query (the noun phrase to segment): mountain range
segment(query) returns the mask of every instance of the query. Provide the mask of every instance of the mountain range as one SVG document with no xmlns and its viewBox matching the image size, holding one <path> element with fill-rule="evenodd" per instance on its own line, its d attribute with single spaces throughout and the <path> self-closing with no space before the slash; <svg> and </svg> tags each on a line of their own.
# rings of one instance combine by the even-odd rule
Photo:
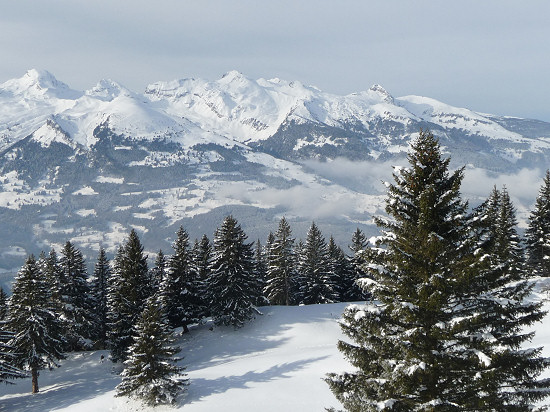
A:
<svg viewBox="0 0 550 412">
<path fill-rule="evenodd" d="M 315 87 L 275 78 L 253 80 L 233 70 L 217 80 L 189 79 L 153 83 L 139 94 L 111 80 L 103 80 L 87 91 L 74 90 L 46 71 L 30 70 L 21 77 L 0 84 L 0 227 L 3 235 L 0 240 L 0 283 L 8 282 L 27 254 L 59 247 L 69 239 L 84 251 L 91 265 L 100 244 L 113 254 L 132 228 L 137 228 L 147 249 L 153 254 L 160 248 L 168 254 L 176 229 L 182 224 L 194 239 L 205 233 L 210 237 L 225 215 L 233 213 L 253 241 L 276 229 L 278 219 L 284 215 L 289 219 L 296 237 L 302 237 L 313 219 L 327 236 L 333 234 L 340 244 L 347 244 L 356 226 L 373 234 L 372 215 L 384 212 L 384 189 L 379 180 L 391 175 L 391 165 L 404 165 L 409 144 L 422 128 L 431 130 L 452 159 L 452 166 L 483 170 L 493 176 L 533 168 L 546 169 L 550 158 L 550 122 L 485 114 L 454 107 L 427 97 L 414 96 L 394 97 L 378 84 L 365 91 L 342 96 L 323 92 Z"/>
</svg>

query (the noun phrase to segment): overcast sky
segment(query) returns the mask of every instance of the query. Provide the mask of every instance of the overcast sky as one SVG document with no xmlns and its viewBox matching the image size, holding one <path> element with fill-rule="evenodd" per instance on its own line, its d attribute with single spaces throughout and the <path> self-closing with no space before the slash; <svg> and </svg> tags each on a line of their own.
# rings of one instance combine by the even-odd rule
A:
<svg viewBox="0 0 550 412">
<path fill-rule="evenodd" d="M 367 89 L 373 84 L 380 84 L 395 96 L 414 94 L 432 97 L 449 104 L 488 113 L 535 118 L 550 121 L 550 81 L 550 1 L 426 1 L 304 0 L 300 1 L 224 0 L 97 0 L 91 1 L 61 0 L 24 1 L 0 0 L 0 83 L 22 75 L 30 68 L 46 69 L 75 89 L 83 90 L 93 87 L 100 79 L 111 78 L 139 93 L 153 81 L 192 77 L 214 80 L 233 68 L 254 79 L 278 77 L 288 80 L 298 80 L 331 93 L 346 94 Z"/>
</svg>

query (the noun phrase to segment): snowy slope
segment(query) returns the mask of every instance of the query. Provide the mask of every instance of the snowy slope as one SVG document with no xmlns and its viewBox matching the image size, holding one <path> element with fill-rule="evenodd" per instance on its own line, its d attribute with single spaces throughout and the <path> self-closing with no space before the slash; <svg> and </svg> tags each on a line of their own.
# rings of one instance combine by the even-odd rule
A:
<svg viewBox="0 0 550 412">
<path fill-rule="evenodd" d="M 347 303 L 293 307 L 261 307 L 263 314 L 241 329 L 214 327 L 211 332 L 209 323 L 198 327 L 179 341 L 184 359 L 181 363 L 187 367 L 188 376 L 191 380 L 187 396 L 178 403 L 175 409 L 193 412 L 233 411 L 250 412 L 261 410 L 267 412 L 293 411 L 318 412 L 329 406 L 340 406 L 322 379 L 327 372 L 340 372 L 351 368 L 336 348 L 337 341 L 344 338 L 338 325 L 338 319 Z M 161 407 L 148 409 L 135 400 L 114 397 L 114 388 L 120 379 L 112 373 L 113 365 L 109 362 L 100 363 L 100 355 L 109 353 L 104 351 L 71 355 L 58 370 L 42 372 L 39 379 L 41 393 L 30 395 L 30 379 L 18 381 L 16 385 L 0 387 L 0 404 L 8 411 L 42 412 L 48 410 L 71 411 L 129 411 L 142 410 L 169 411 L 175 408 Z M 544 356 L 550 356 L 550 317 L 536 326 L 537 334 L 530 347 L 544 347 Z M 546 309 L 550 309 L 548 292 L 542 291 L 533 298 L 546 300 Z M 550 378 L 550 370 L 544 374 Z"/>
</svg>

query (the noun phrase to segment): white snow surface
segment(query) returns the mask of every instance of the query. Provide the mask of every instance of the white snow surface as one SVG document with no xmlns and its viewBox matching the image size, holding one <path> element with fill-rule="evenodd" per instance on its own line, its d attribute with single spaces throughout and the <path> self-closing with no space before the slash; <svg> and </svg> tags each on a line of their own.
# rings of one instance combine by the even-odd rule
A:
<svg viewBox="0 0 550 412">
<path fill-rule="evenodd" d="M 115 397 L 115 387 L 121 379 L 114 371 L 119 367 L 108 361 L 100 362 L 100 355 L 108 356 L 108 351 L 100 351 L 71 354 L 68 359 L 61 362 L 61 367 L 52 371 L 42 371 L 39 378 L 40 392 L 34 395 L 30 394 L 31 379 L 17 380 L 15 385 L 0 386 L 0 406 L 9 411 L 41 412 L 46 410 L 69 411 L 160 411 L 183 410 L 190 412 L 225 411 L 254 412 L 260 409 L 266 412 L 293 411 L 316 412 L 328 407 L 341 407 L 323 380 L 327 372 L 341 372 L 352 368 L 335 346 L 338 340 L 345 339 L 338 324 L 342 312 L 349 303 L 287 307 L 277 306 L 260 308 L 262 314 L 240 329 L 213 326 L 210 322 L 190 328 L 192 332 L 179 338 L 178 343 L 182 350 L 179 355 L 185 358 L 179 363 L 187 368 L 186 372 L 191 381 L 186 395 L 173 407 L 165 406 L 150 409 L 134 399 Z M 550 356 L 550 319 L 547 315 L 542 323 L 535 325 L 536 335 L 528 347 L 543 347 L 543 356 Z M 546 310 L 550 309 L 550 282 L 546 279 L 540 281 L 533 299 L 544 301 Z M 364 304 L 354 303 L 358 309 L 369 310 Z M 546 371 L 543 376 L 550 377 L 550 371 Z"/>
<path fill-rule="evenodd" d="M 31 412 L 56 411 L 153 411 L 183 410 L 188 412 L 213 411 L 258 411 L 272 412 L 289 411 L 316 412 L 339 404 L 322 378 L 329 372 L 340 372 L 350 367 L 336 348 L 337 340 L 344 338 L 337 323 L 347 303 L 286 307 L 275 306 L 259 308 L 262 313 L 241 329 L 235 330 L 231 327 L 212 327 L 211 323 L 194 327 L 178 341 L 183 359 L 180 364 L 187 367 L 186 372 L 190 381 L 188 392 L 174 407 L 147 408 L 134 399 L 115 397 L 115 387 L 122 378 L 112 373 L 118 366 L 107 360 L 100 362 L 100 355 L 108 356 L 108 351 L 100 351 L 71 354 L 58 369 L 41 371 L 39 379 L 40 392 L 34 395 L 30 393 L 31 384 L 30 379 L 17 380 L 15 385 L 0 385 L 0 403 L 2 410 Z"/>
</svg>

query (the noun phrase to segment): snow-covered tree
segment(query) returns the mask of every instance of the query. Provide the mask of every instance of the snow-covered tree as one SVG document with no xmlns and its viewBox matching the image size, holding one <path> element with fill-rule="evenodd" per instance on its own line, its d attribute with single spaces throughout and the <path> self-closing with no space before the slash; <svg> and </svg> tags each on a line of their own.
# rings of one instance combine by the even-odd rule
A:
<svg viewBox="0 0 550 412">
<path fill-rule="evenodd" d="M 1 321 L 5 319 L 7 315 L 8 305 L 8 296 L 2 287 L 0 285 L 0 321 Z"/>
<path fill-rule="evenodd" d="M 67 344 L 66 351 L 76 351 L 90 349 L 92 345 L 92 340 L 97 329 L 97 319 L 95 315 L 94 304 L 89 284 L 87 280 L 87 274 L 84 259 L 82 254 L 69 240 L 65 245 L 61 252 L 61 257 L 59 260 L 59 268 L 62 274 L 61 289 L 62 310 L 65 333 L 65 337 Z"/>
<path fill-rule="evenodd" d="M 140 399 L 150 406 L 155 406 L 161 404 L 174 404 L 178 396 L 185 392 L 188 381 L 183 372 L 186 369 L 175 364 L 181 359 L 173 357 L 181 350 L 173 346 L 174 340 L 172 329 L 165 323 L 159 304 L 155 298 L 150 298 L 136 323 L 133 340 L 133 344 L 129 347 L 121 382 L 116 388 L 117 396 L 132 396 Z"/>
<path fill-rule="evenodd" d="M 212 262 L 210 266 L 210 275 L 208 279 L 208 289 L 210 306 L 215 324 L 230 325 L 240 327 L 248 320 L 252 318 L 255 308 L 254 303 L 259 296 L 258 283 L 254 276 L 254 269 L 252 243 L 246 243 L 247 237 L 235 218 L 229 215 L 215 232 L 213 250 Z"/>
<path fill-rule="evenodd" d="M 162 282 L 166 275 L 168 263 L 165 255 L 163 251 L 159 250 L 156 257 L 154 267 L 150 271 L 150 275 L 153 293 L 158 295 L 160 292 Z"/>
<path fill-rule="evenodd" d="M 540 357 L 541 348 L 525 350 L 525 345 L 534 337 L 534 332 L 526 332 L 527 327 L 542 319 L 545 313 L 541 309 L 542 303 L 528 299 L 533 286 L 524 263 L 524 256 L 520 238 L 516 229 L 515 210 L 505 187 L 500 191 L 494 188 L 488 199 L 474 211 L 473 225 L 477 232 L 477 247 L 474 253 L 478 257 L 475 276 L 470 277 L 471 294 L 465 296 L 461 303 L 473 314 L 468 332 L 471 338 L 472 351 L 483 358 L 482 367 L 478 368 L 476 378 L 471 381 L 470 391 L 475 394 L 476 402 L 470 406 L 484 410 L 518 410 L 550 394 L 550 380 L 537 381 L 537 377 L 550 360 Z"/>
<path fill-rule="evenodd" d="M 293 291 L 295 290 L 296 278 L 296 261 L 294 253 L 294 239 L 292 235 L 291 227 L 285 217 L 282 217 L 276 232 L 273 236 L 273 240 L 268 242 L 267 265 L 267 283 L 265 287 L 265 294 L 272 305 L 289 305 L 294 303 Z"/>
<path fill-rule="evenodd" d="M 124 246 L 120 247 L 114 259 L 113 271 L 109 281 L 108 292 L 108 338 L 111 350 L 111 359 L 116 362 L 125 360 L 128 348 L 132 342 L 132 328 L 143 309 L 145 302 L 149 298 L 150 290 L 147 257 L 143 252 L 143 247 L 135 230 L 132 229 Z"/>
<path fill-rule="evenodd" d="M 263 247 L 259 239 L 255 242 L 254 257 L 254 275 L 257 280 L 258 284 L 258 288 L 261 293 L 259 294 L 258 299 L 254 304 L 257 306 L 266 306 L 269 302 L 263 292 L 265 288 L 266 283 L 267 271 L 267 263 L 266 248 Z"/>
<path fill-rule="evenodd" d="M 301 303 L 306 304 L 330 303 L 335 302 L 337 298 L 332 281 L 328 251 L 328 247 L 322 232 L 313 221 L 307 234 L 306 241 L 298 257 L 298 269 L 300 280 L 300 287 Z"/>
<path fill-rule="evenodd" d="M 107 338 L 108 310 L 108 297 L 109 279 L 111 275 L 111 269 L 109 261 L 106 255 L 105 249 L 102 246 L 99 251 L 93 274 L 91 280 L 91 289 L 95 310 L 95 315 L 97 322 L 97 329 L 95 334 L 96 342 L 96 346 L 103 349 L 106 347 Z"/>
<path fill-rule="evenodd" d="M 535 206 L 529 217 L 529 226 L 525 233 L 526 241 L 526 247 L 529 267 L 538 275 L 547 277 L 550 276 L 550 171 L 547 171 L 542 186 L 536 199 Z"/>
<path fill-rule="evenodd" d="M 2 383 L 11 384 L 13 379 L 26 377 L 26 374 L 20 369 L 15 366 L 15 361 L 16 357 L 14 353 L 14 348 L 9 343 L 14 334 L 6 329 L 6 322 L 0 320 L 0 384 Z"/>
<path fill-rule="evenodd" d="M 30 255 L 16 277 L 9 303 L 7 329 L 13 332 L 13 336 L 9 343 L 16 355 L 15 366 L 21 369 L 30 371 L 32 379 L 32 392 L 35 393 L 39 391 L 38 381 L 39 371 L 45 368 L 52 368 L 58 366 L 57 361 L 65 357 L 62 352 L 64 343 L 61 331 L 61 323 L 52 307 L 51 295 L 48 283 L 43 272 L 41 272 L 34 257 Z"/>
<path fill-rule="evenodd" d="M 354 299 L 356 295 L 356 288 L 359 288 L 355 283 L 355 272 L 349 258 L 340 247 L 336 243 L 332 235 L 329 240 L 328 249 L 329 265 L 329 269 L 331 280 L 337 301 L 350 301 Z"/>
<path fill-rule="evenodd" d="M 518 362 L 505 350 L 498 355 L 498 347 L 490 347 L 493 337 L 479 332 L 494 329 L 492 324 L 479 325 L 478 321 L 491 322 L 491 316 L 480 316 L 476 302 L 477 296 L 506 306 L 502 296 L 494 295 L 494 282 L 483 282 L 480 258 L 468 215 L 466 202 L 461 200 L 460 192 L 463 170 L 448 172 L 449 159 L 443 159 L 438 141 L 428 132 L 422 132 L 413 143 L 409 158 L 410 167 L 396 169 L 393 184 L 389 184 L 386 205 L 387 219 L 375 219 L 382 232 L 374 247 L 367 250 L 365 270 L 373 277 L 369 282 L 373 300 L 366 306 L 354 305 L 345 310 L 341 324 L 343 331 L 354 343 L 339 341 L 338 347 L 357 370 L 349 373 L 329 374 L 327 381 L 333 392 L 348 411 L 406 410 L 410 411 L 457 410 L 530 410 L 528 401 L 546 396 L 543 382 L 531 381 L 531 396 L 515 403 L 507 392 L 515 392 L 514 382 L 495 377 L 495 389 L 487 379 L 489 370 L 499 364 L 506 376 L 528 381 L 523 372 L 534 360 L 540 373 L 542 366 L 536 358 L 538 352 L 529 350 L 524 363 Z M 516 334 L 517 319 L 508 319 L 500 327 L 511 327 Z M 511 338 L 507 347 L 517 351 L 522 340 Z M 488 396 L 501 396 L 494 404 L 487 403 Z"/>
<path fill-rule="evenodd" d="M 168 319 L 170 326 L 175 327 L 183 326 L 184 332 L 188 332 L 188 325 L 199 322 L 205 310 L 202 297 L 203 289 L 203 285 L 198 272 L 192 264 L 192 252 L 189 247 L 189 237 L 186 231 L 181 226 L 177 233 L 177 237 L 173 244 L 174 254 L 169 258 L 167 270 L 159 291 L 159 299 Z"/>
<path fill-rule="evenodd" d="M 368 242 L 363 232 L 358 227 L 352 235 L 351 243 L 349 246 L 351 253 L 349 260 L 354 272 L 354 285 L 348 292 L 347 301 L 354 301 L 363 300 L 367 298 L 369 294 L 368 291 L 360 287 L 356 280 L 364 278 L 367 276 L 363 268 L 365 262 L 363 258 L 363 252 L 368 246 Z"/>
</svg>

